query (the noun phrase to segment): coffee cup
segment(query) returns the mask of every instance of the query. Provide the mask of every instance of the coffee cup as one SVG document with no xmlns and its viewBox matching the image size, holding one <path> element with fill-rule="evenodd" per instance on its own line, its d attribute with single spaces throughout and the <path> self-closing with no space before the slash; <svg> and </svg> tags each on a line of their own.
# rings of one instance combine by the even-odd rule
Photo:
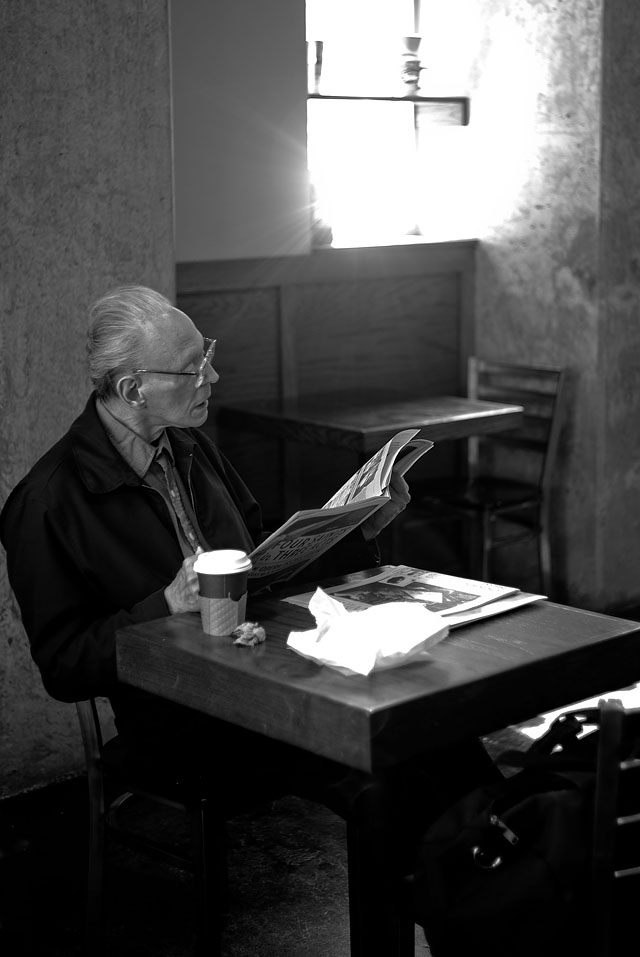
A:
<svg viewBox="0 0 640 957">
<path fill-rule="evenodd" d="M 244 551 L 232 549 L 224 549 L 200 553 L 193 565 L 198 576 L 199 588 L 199 601 L 202 626 L 205 633 L 214 636 L 229 636 L 237 626 L 245 622 L 248 573 L 252 566 L 251 560 Z"/>
</svg>

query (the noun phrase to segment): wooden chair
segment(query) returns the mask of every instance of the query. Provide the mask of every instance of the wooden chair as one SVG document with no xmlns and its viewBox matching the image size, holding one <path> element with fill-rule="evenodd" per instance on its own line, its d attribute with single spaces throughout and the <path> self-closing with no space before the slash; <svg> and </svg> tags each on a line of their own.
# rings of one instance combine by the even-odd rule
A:
<svg viewBox="0 0 640 957">
<path fill-rule="evenodd" d="M 121 740 L 116 736 L 104 743 L 98 708 L 94 699 L 76 703 L 84 747 L 88 784 L 89 806 L 89 849 L 86 916 L 87 954 L 91 957 L 103 953 L 103 889 L 105 865 L 105 845 L 112 840 L 182 867 L 187 867 L 194 873 L 199 953 L 215 957 L 221 953 L 221 933 L 225 922 L 226 878 L 225 820 L 210 804 L 207 794 L 194 787 L 190 789 L 159 775 L 152 779 L 128 769 Z M 180 810 L 188 815 L 191 823 L 191 853 L 186 854 L 176 847 L 160 842 L 145 834 L 142 829 L 131 829 L 124 821 L 126 807 L 135 798 L 142 798 L 155 804 Z"/>
<path fill-rule="evenodd" d="M 86 957 L 101 957 L 103 950 L 103 890 L 107 841 L 112 840 L 193 871 L 195 878 L 199 957 L 220 957 L 222 932 L 226 921 L 227 885 L 226 816 L 216 807 L 212 807 L 206 793 L 187 789 L 168 778 L 149 779 L 128 769 L 123 745 L 117 735 L 104 743 L 98 708 L 95 699 L 76 703 L 85 753 L 89 793 L 90 831 L 87 894 Z M 379 786 L 373 783 L 357 784 L 348 803 L 332 791 L 304 778 L 287 792 L 324 805 L 346 820 L 350 905 L 350 936 L 352 957 L 365 957 L 376 952 L 410 956 L 414 949 L 414 925 L 409 913 L 399 904 L 401 887 L 400 880 L 383 881 L 384 865 L 382 849 L 386 839 L 383 835 L 383 799 Z M 128 826 L 124 820 L 126 808 L 135 797 L 185 812 L 191 819 L 191 853 L 187 855 Z M 249 804 L 240 794 L 232 801 L 237 813 L 282 796 L 283 792 L 275 780 L 266 782 L 260 792 L 252 795 Z M 390 912 L 395 925 L 389 928 L 392 939 L 381 941 L 365 916 L 371 913 L 372 901 L 376 912 Z"/>
<path fill-rule="evenodd" d="M 600 734 L 596 778 L 592 871 L 592 912 L 595 922 L 595 954 L 599 957 L 610 957 L 635 951 L 634 945 L 629 945 L 629 934 L 634 934 L 633 917 L 640 895 L 640 709 L 625 709 L 617 699 L 600 702 Z"/>
<path fill-rule="evenodd" d="M 477 579 L 490 582 L 492 573 L 491 560 L 496 549 L 521 542 L 536 541 L 540 586 L 546 595 L 551 595 L 553 587 L 549 535 L 549 504 L 551 484 L 554 477 L 560 425 L 559 413 L 564 375 L 562 369 L 533 367 L 496 362 L 475 356 L 468 358 L 468 397 L 524 406 L 523 426 L 515 429 L 473 437 L 467 440 L 464 468 L 460 477 L 429 480 L 411 486 L 412 500 L 405 519 L 418 519 L 429 522 L 464 521 L 469 533 L 470 566 L 466 573 Z"/>
</svg>

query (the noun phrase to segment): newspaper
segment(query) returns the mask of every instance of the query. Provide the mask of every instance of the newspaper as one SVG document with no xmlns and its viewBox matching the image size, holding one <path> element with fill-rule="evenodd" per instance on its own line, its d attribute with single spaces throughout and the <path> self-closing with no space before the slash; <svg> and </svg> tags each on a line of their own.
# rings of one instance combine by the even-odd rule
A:
<svg viewBox="0 0 640 957">
<path fill-rule="evenodd" d="M 524 592 L 514 587 L 482 582 L 414 568 L 402 565 L 387 566 L 375 575 L 338 586 L 326 587 L 325 591 L 341 602 L 348 611 L 360 610 L 378 604 L 396 601 L 416 601 L 422 603 L 431 611 L 439 615 L 451 628 L 504 612 L 547 597 Z M 283 599 L 293 604 L 308 607 L 313 591 Z"/>
<path fill-rule="evenodd" d="M 251 553 L 252 569 L 249 577 L 260 580 L 260 589 L 278 581 L 284 581 L 296 574 L 357 527 L 390 499 L 389 488 L 393 471 L 402 475 L 424 454 L 433 447 L 433 442 L 425 439 L 416 439 L 419 429 L 400 431 L 367 461 L 321 508 L 300 510 L 293 515 Z"/>
</svg>

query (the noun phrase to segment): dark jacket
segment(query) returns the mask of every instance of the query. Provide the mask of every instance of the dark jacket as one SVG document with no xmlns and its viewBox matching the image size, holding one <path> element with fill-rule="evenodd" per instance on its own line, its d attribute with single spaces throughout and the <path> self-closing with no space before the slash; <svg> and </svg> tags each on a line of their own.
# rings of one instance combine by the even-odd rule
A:
<svg viewBox="0 0 640 957">
<path fill-rule="evenodd" d="M 175 577 L 183 558 L 163 496 L 140 480 L 114 448 L 97 415 L 94 395 L 67 433 L 41 458 L 10 495 L 0 516 L 0 538 L 7 552 L 9 580 L 20 607 L 32 653 L 47 691 L 55 698 L 70 702 L 94 696 L 109 696 L 117 714 L 130 715 L 148 706 L 149 696 L 116 682 L 115 631 L 126 624 L 168 616 L 163 590 Z M 202 533 L 211 548 L 249 548 L 263 538 L 260 508 L 242 480 L 209 438 L 201 430 L 168 428 L 176 465 L 191 496 Z M 356 534 L 360 540 L 341 550 L 349 555 L 351 570 L 375 563 L 360 534 Z M 231 522 L 220 520 L 227 513 L 235 516 Z M 344 570 L 336 564 L 334 575 Z"/>
<path fill-rule="evenodd" d="M 169 614 L 163 590 L 175 577 L 183 559 L 166 504 L 158 492 L 145 485 L 116 451 L 99 421 L 93 396 L 67 433 L 41 458 L 10 495 L 0 516 L 0 537 L 7 553 L 9 579 L 20 608 L 33 655 L 49 694 L 66 702 L 112 693 L 116 681 L 115 630 L 131 622 L 152 620 Z M 247 547 L 247 541 L 259 542 L 262 532 L 260 507 L 234 470 L 203 432 L 187 429 L 167 429 L 178 469 L 191 493 L 202 532 L 212 548 Z M 243 518 L 248 533 L 244 542 L 219 538 L 211 492 L 214 481 Z"/>
</svg>

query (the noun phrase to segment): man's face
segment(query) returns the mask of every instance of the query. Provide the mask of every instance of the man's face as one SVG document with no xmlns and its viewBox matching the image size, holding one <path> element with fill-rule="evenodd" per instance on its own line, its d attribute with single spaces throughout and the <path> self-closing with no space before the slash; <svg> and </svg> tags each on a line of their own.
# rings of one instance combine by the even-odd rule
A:
<svg viewBox="0 0 640 957">
<path fill-rule="evenodd" d="M 212 384 L 218 381 L 219 376 L 211 366 L 206 365 L 203 384 L 195 388 L 196 377 L 191 375 L 157 375 L 152 372 L 141 374 L 139 393 L 146 400 L 140 414 L 145 431 L 152 438 L 157 437 L 165 427 L 194 427 L 203 425 L 208 415 L 208 403 Z M 195 372 L 203 360 L 203 338 L 187 315 L 176 309 L 168 318 L 161 321 L 147 337 L 147 343 L 144 353 L 144 368 L 180 372 Z"/>
</svg>

